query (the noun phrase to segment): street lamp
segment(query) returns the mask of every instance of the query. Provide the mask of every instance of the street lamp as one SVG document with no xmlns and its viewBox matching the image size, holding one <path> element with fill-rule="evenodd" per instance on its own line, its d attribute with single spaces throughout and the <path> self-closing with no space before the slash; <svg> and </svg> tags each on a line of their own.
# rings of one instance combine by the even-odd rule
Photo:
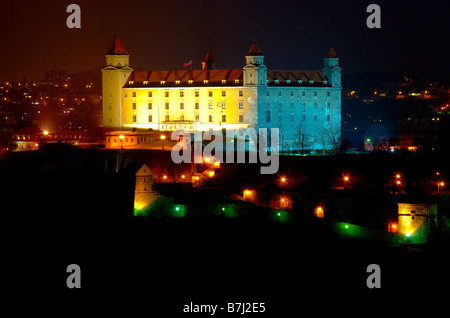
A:
<svg viewBox="0 0 450 318">
<path fill-rule="evenodd" d="M 120 135 L 119 137 L 121 145 L 121 149 L 123 149 L 123 143 L 124 135 Z"/>
<path fill-rule="evenodd" d="M 166 137 L 165 135 L 161 135 L 160 138 L 162 142 L 162 150 L 164 150 L 164 141 Z"/>
</svg>

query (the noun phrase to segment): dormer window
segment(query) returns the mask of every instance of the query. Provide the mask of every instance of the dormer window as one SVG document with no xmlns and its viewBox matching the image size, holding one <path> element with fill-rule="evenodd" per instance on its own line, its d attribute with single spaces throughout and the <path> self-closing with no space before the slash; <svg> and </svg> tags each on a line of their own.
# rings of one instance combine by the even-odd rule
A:
<svg viewBox="0 0 450 318">
<path fill-rule="evenodd" d="M 325 80 L 324 79 L 323 84 L 327 84 L 327 81 Z"/>
<path fill-rule="evenodd" d="M 312 84 L 315 82 L 313 80 L 309 80 L 309 83 Z"/>
<path fill-rule="evenodd" d="M 204 80 L 203 82 L 204 84 L 208 84 L 208 80 Z"/>
<path fill-rule="evenodd" d="M 302 84 L 302 80 L 298 80 L 298 83 L 301 84 Z"/>
<path fill-rule="evenodd" d="M 235 83 L 238 84 L 239 83 L 239 79 L 235 79 Z"/>
<path fill-rule="evenodd" d="M 226 80 L 224 78 L 222 81 L 222 84 L 225 84 L 226 82 Z"/>
<path fill-rule="evenodd" d="M 165 84 L 165 81 L 160 81 L 160 84 L 163 85 Z"/>
<path fill-rule="evenodd" d="M 280 82 L 278 81 L 280 80 L 276 79 L 273 81 L 277 84 Z"/>
<path fill-rule="evenodd" d="M 180 84 L 180 80 L 176 80 L 175 83 L 176 84 Z"/>
<path fill-rule="evenodd" d="M 286 83 L 289 84 L 291 83 L 291 80 L 286 80 Z"/>
<path fill-rule="evenodd" d="M 193 84 L 193 80 L 188 80 L 188 84 Z"/>
<path fill-rule="evenodd" d="M 129 85 L 133 85 L 134 83 L 134 81 L 129 81 Z"/>
<path fill-rule="evenodd" d="M 143 81 L 143 85 L 148 85 L 148 81 Z"/>
</svg>

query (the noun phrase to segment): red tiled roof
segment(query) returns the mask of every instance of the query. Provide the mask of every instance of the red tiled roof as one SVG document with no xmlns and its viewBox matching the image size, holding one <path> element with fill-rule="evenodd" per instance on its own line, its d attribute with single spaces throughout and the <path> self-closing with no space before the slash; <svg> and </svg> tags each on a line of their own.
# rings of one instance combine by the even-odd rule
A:
<svg viewBox="0 0 450 318">
<path fill-rule="evenodd" d="M 311 85 L 318 86 L 329 86 L 329 84 L 324 82 L 328 80 L 321 71 L 313 70 L 268 70 L 267 73 L 268 85 L 293 86 L 307 86 Z"/>
<path fill-rule="evenodd" d="M 116 36 L 113 44 L 109 50 L 108 49 L 107 55 L 128 55 L 128 53 L 125 48 L 122 42 L 118 36 Z"/>
<path fill-rule="evenodd" d="M 221 85 L 225 86 L 242 85 L 243 73 L 243 69 L 227 69 L 217 70 L 188 70 L 154 71 L 133 71 L 130 75 L 126 84 L 124 87 L 144 87 L 185 86 L 194 85 L 192 86 L 204 85 L 208 86 Z M 180 80 L 179 84 L 175 83 Z M 221 82 L 225 79 L 225 83 Z M 237 79 L 239 83 L 235 83 Z M 164 84 L 160 83 L 164 80 Z M 192 84 L 188 82 L 192 80 Z M 144 81 L 149 83 L 144 84 Z M 203 81 L 209 81 L 206 83 Z"/>
<path fill-rule="evenodd" d="M 261 51 L 261 50 L 256 42 L 254 42 L 249 51 L 247 55 L 249 56 L 252 55 L 263 55 Z"/>
<path fill-rule="evenodd" d="M 329 58 L 336 58 L 337 56 L 336 52 L 335 52 L 334 48 L 330 47 L 327 52 L 326 56 L 324 57 Z"/>
<path fill-rule="evenodd" d="M 13 135 L 33 135 L 33 136 L 37 135 L 41 135 L 43 132 L 39 129 L 35 127 L 31 126 L 29 126 L 23 128 L 18 131 L 14 132 Z"/>
</svg>

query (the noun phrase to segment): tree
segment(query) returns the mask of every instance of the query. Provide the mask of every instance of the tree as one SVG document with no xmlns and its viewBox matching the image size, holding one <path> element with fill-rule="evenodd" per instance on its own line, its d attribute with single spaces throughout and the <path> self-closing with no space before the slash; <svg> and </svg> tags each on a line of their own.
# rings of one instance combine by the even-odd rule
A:
<svg viewBox="0 0 450 318">
<path fill-rule="evenodd" d="M 298 126 L 296 128 L 294 132 L 295 143 L 294 147 L 299 148 L 300 148 L 302 157 L 304 155 L 304 151 L 309 147 L 310 147 L 310 138 L 307 132 L 307 127 L 300 122 Z"/>
</svg>

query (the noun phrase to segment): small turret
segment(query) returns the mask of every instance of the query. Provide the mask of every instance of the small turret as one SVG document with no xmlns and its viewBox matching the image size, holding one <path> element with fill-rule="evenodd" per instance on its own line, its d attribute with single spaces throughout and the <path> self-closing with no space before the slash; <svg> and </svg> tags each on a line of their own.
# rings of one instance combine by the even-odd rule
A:
<svg viewBox="0 0 450 318">
<path fill-rule="evenodd" d="M 202 70 L 211 70 L 216 69 L 216 64 L 211 52 L 209 51 L 208 50 L 203 61 L 202 62 Z"/>
<path fill-rule="evenodd" d="M 326 76 L 329 83 L 334 87 L 340 87 L 341 85 L 341 69 L 338 65 L 339 58 L 338 57 L 333 47 L 330 47 L 328 50 L 324 59 L 324 68 L 322 69 L 322 73 Z"/>
</svg>

